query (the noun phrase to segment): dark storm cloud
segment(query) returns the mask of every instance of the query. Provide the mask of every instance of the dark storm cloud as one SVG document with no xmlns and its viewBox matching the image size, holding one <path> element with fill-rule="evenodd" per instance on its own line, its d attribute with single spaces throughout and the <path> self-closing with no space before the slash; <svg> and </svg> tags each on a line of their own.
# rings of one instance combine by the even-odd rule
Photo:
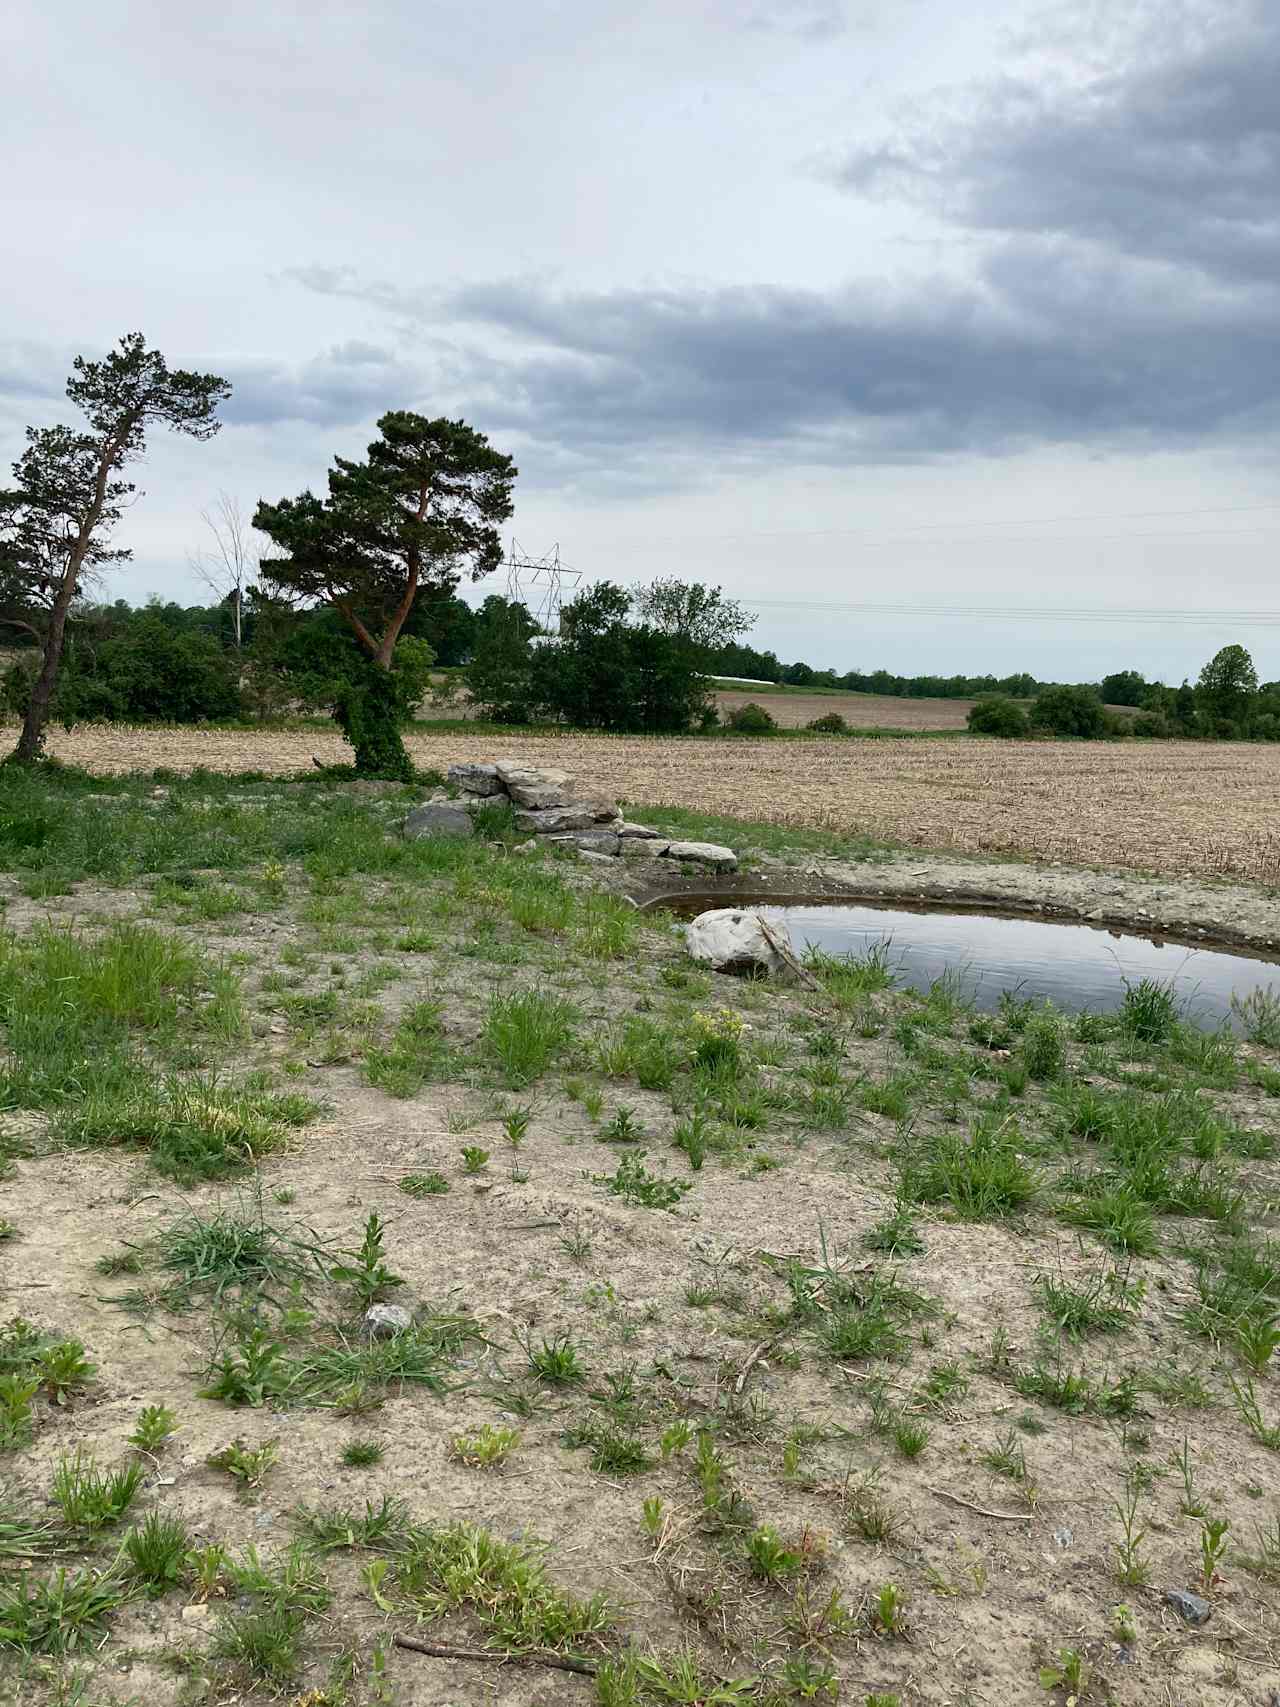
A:
<svg viewBox="0 0 1280 1707">
<path fill-rule="evenodd" d="M 835 292 L 776 288 L 561 290 L 527 279 L 416 293 L 340 270 L 298 270 L 292 276 L 316 292 L 376 305 L 406 327 L 450 329 L 449 387 L 463 407 L 482 399 L 485 422 L 528 434 L 527 469 L 560 480 L 597 464 L 615 478 L 640 460 L 677 482 L 685 453 L 718 446 L 729 458 L 776 454 L 823 463 L 889 462 L 960 450 L 1003 452 L 1058 442 L 1176 446 L 1274 427 L 1280 419 L 1276 380 L 1280 338 L 1280 203 L 1280 21 L 1252 3 L 1180 8 L 1185 27 L 1158 42 L 1136 31 L 1131 61 L 1108 70 L 1019 76 L 951 98 L 946 118 L 924 117 L 891 141 L 847 155 L 832 174 L 847 194 L 905 195 L 944 217 L 968 263 L 963 276 L 905 287 L 859 283 Z M 822 7 L 774 7 L 771 12 L 815 15 Z"/>
</svg>

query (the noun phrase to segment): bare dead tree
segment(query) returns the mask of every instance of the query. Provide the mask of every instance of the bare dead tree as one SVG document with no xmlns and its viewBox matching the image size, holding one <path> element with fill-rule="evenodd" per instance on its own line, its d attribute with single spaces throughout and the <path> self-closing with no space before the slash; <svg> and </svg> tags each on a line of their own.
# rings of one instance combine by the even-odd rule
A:
<svg viewBox="0 0 1280 1707">
<path fill-rule="evenodd" d="M 189 566 L 220 601 L 228 603 L 232 611 L 235 645 L 238 651 L 242 644 L 242 615 L 246 587 L 251 584 L 259 569 L 260 553 L 253 541 L 254 530 L 244 517 L 237 498 L 222 490 L 213 505 L 201 512 L 201 518 L 213 540 L 213 547 L 187 554 Z"/>
</svg>

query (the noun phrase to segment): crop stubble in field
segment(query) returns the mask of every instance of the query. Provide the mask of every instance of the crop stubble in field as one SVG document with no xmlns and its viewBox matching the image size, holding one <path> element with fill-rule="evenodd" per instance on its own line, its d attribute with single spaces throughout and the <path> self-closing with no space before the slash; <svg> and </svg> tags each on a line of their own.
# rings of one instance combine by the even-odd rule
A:
<svg viewBox="0 0 1280 1707">
<path fill-rule="evenodd" d="M 662 740 L 584 735 L 479 737 L 461 734 L 412 736 L 408 742 L 419 765 L 444 767 L 461 758 L 526 756 L 534 762 L 553 762 L 639 806 L 674 806 L 785 825 L 869 834 L 915 846 L 1012 853 L 1178 874 L 1222 874 L 1269 882 L 1280 880 L 1280 746 L 1144 742 L 1140 744 L 916 742 Z M 349 761 L 350 751 L 336 732 L 132 730 L 116 726 L 86 726 L 51 738 L 56 757 L 104 773 L 161 767 L 280 773 Z"/>
</svg>

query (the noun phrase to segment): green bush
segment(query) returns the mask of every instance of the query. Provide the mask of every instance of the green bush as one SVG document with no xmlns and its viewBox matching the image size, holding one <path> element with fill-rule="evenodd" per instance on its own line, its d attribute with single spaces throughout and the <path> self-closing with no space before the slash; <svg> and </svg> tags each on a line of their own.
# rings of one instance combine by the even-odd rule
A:
<svg viewBox="0 0 1280 1707">
<path fill-rule="evenodd" d="M 776 731 L 778 726 L 776 720 L 765 708 L 753 701 L 730 712 L 725 725 L 731 732 L 754 735 L 765 735 Z"/>
<path fill-rule="evenodd" d="M 833 734 L 847 734 L 849 727 L 843 716 L 835 712 L 830 712 L 811 721 L 806 725 L 807 729 L 813 732 Z"/>
<path fill-rule="evenodd" d="M 971 732 L 1009 738 L 1024 736 L 1030 731 L 1026 712 L 1015 701 L 1003 696 L 990 696 L 979 700 L 970 710 L 967 717 L 967 726 Z"/>
<path fill-rule="evenodd" d="M 1060 686 L 1044 689 L 1033 704 L 1029 720 L 1033 728 L 1042 729 L 1061 737 L 1091 739 L 1101 739 L 1111 732 L 1111 722 L 1095 689 L 1085 686 Z"/>
</svg>

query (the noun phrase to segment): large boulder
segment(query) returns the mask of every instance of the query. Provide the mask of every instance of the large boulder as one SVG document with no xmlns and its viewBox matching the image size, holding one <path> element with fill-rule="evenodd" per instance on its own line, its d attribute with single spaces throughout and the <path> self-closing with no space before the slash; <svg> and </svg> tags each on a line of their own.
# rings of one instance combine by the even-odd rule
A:
<svg viewBox="0 0 1280 1707">
<path fill-rule="evenodd" d="M 608 825 L 611 829 L 618 816 L 616 803 L 601 799 L 585 799 L 562 806 L 540 809 L 516 808 L 515 823 L 518 829 L 538 835 L 568 834 L 591 830 L 600 825 Z"/>
<path fill-rule="evenodd" d="M 506 791 L 496 765 L 485 763 L 463 763 L 451 765 L 447 772 L 447 782 L 469 794 L 482 797 L 501 796 Z"/>
<path fill-rule="evenodd" d="M 717 972 L 776 976 L 791 979 L 794 975 L 793 965 L 771 942 L 758 912 L 735 908 L 723 908 L 701 913 L 685 927 L 686 949 L 693 959 Z M 769 931 L 782 943 L 790 947 L 785 929 L 779 925 L 769 925 Z"/>
<path fill-rule="evenodd" d="M 468 837 L 474 835 L 475 827 L 469 812 L 461 805 L 450 802 L 424 804 L 409 813 L 404 822 L 403 832 L 408 840 L 434 836 Z"/>
<path fill-rule="evenodd" d="M 667 848 L 665 858 L 708 867 L 720 871 L 732 871 L 737 869 L 738 861 L 734 850 L 716 844 L 688 841 L 672 841 Z"/>
<path fill-rule="evenodd" d="M 574 798 L 574 779 L 566 772 L 556 769 L 524 766 L 502 762 L 493 768 L 511 799 L 519 806 L 532 809 L 558 808 L 570 805 Z"/>
</svg>

